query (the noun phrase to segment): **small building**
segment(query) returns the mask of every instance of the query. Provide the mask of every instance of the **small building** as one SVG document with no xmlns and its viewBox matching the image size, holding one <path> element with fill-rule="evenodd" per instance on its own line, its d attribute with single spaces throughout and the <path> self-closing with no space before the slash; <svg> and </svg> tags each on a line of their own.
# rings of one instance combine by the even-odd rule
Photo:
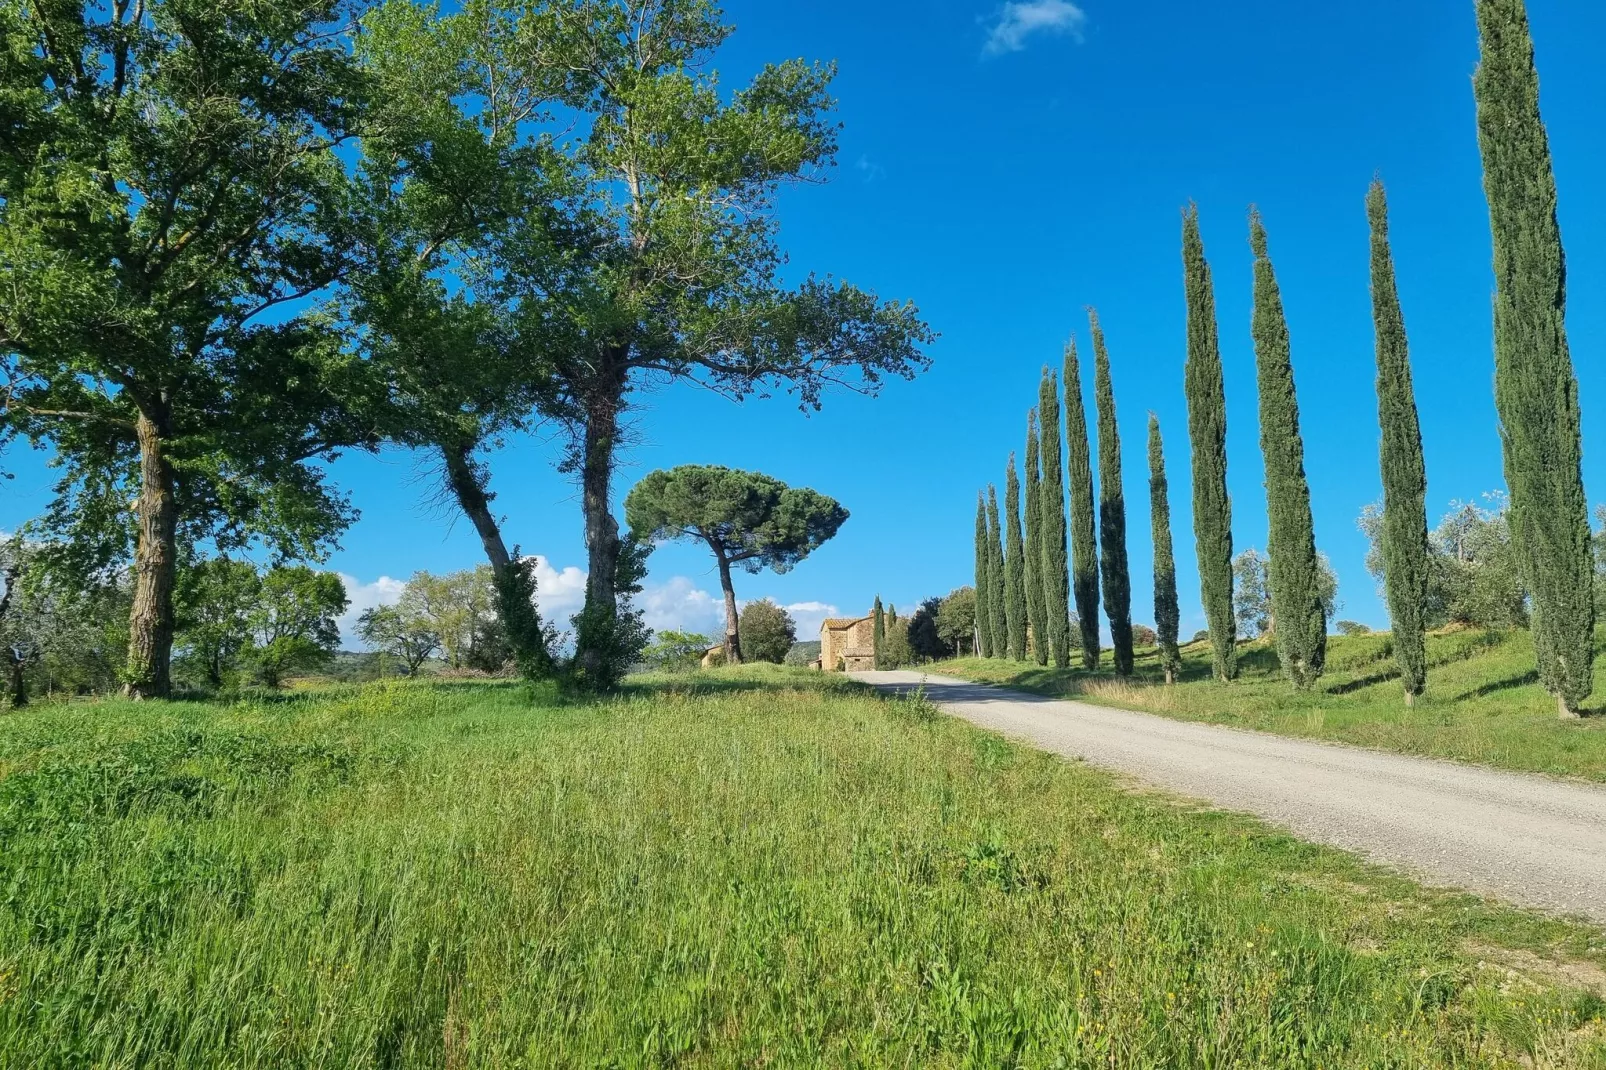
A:
<svg viewBox="0 0 1606 1070">
<path fill-rule="evenodd" d="M 875 666 L 874 633 L 874 619 L 872 614 L 857 618 L 831 618 L 824 621 L 821 628 L 821 651 L 818 667 L 827 672 L 873 670 Z"/>
</svg>

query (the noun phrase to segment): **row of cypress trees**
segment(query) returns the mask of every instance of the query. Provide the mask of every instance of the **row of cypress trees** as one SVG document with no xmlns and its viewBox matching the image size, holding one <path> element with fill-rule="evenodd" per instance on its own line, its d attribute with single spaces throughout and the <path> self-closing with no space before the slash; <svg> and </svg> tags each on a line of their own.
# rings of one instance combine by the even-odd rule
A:
<svg viewBox="0 0 1606 1070">
<path fill-rule="evenodd" d="M 1513 541 L 1532 602 L 1532 628 L 1540 678 L 1564 716 L 1573 716 L 1590 693 L 1594 651 L 1593 556 L 1581 467 L 1581 413 L 1565 328 L 1565 266 L 1549 145 L 1538 106 L 1538 79 L 1524 0 L 1474 0 L 1482 57 L 1473 86 L 1495 258 L 1495 384 Z M 1075 341 L 1064 352 L 1064 425 L 1069 487 L 1062 480 L 1058 382 L 1045 367 L 1037 406 L 1028 417 L 1024 538 L 1019 533 L 1019 496 L 1014 454 L 1006 478 L 1007 546 L 1000 543 L 996 494 L 977 504 L 978 629 L 982 654 L 1068 666 L 1073 598 L 1084 670 L 1098 667 L 1100 579 L 1118 674 L 1131 672 L 1133 652 L 1120 452 L 1107 348 L 1096 313 L 1091 310 L 1099 468 L 1096 531 L 1092 466 Z M 1262 219 L 1251 211 L 1250 242 L 1254 260 L 1253 337 L 1267 495 L 1272 628 L 1282 669 L 1297 688 L 1310 688 L 1323 671 L 1327 631 L 1286 318 Z M 1384 502 L 1381 545 L 1394 652 L 1407 705 L 1424 692 L 1426 678 L 1425 615 L 1429 561 L 1421 432 L 1390 245 L 1386 192 L 1376 180 L 1367 197 Z M 1227 488 L 1226 409 L 1212 278 L 1194 205 L 1184 212 L 1182 243 L 1188 342 L 1184 378 L 1190 440 L 1195 547 L 1215 677 L 1226 682 L 1237 674 L 1233 611 L 1231 503 Z M 1178 673 L 1178 607 L 1163 448 L 1158 419 L 1151 414 L 1148 441 L 1155 614 L 1161 665 L 1169 683 Z"/>
</svg>

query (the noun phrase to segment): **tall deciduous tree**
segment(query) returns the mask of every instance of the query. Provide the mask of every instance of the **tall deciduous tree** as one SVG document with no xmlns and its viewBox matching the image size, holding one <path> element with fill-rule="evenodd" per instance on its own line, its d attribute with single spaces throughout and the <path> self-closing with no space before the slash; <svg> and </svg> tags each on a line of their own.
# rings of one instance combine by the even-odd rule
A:
<svg viewBox="0 0 1606 1070">
<path fill-rule="evenodd" d="M 1298 690 L 1309 690 L 1324 670 L 1326 646 L 1326 614 L 1320 594 L 1320 569 L 1316 550 L 1309 489 L 1303 465 L 1303 449 L 1287 322 L 1260 215 L 1253 210 L 1250 219 L 1251 245 L 1255 260 L 1252 328 L 1256 357 L 1262 449 L 1267 487 L 1269 576 L 1277 649 L 1284 672 Z"/>
<path fill-rule="evenodd" d="M 1388 210 L 1385 190 L 1380 180 L 1373 183 L 1366 202 L 1371 234 L 1371 288 L 1376 339 L 1377 393 L 1381 432 L 1380 461 L 1384 494 L 1380 535 L 1381 563 L 1391 622 L 1391 644 L 1408 706 L 1424 691 L 1426 680 L 1425 633 L 1428 610 L 1430 565 L 1425 496 L 1425 465 L 1405 327 L 1397 289 L 1388 231 Z"/>
<path fill-rule="evenodd" d="M 1038 665 L 1047 665 L 1049 651 L 1043 579 L 1041 496 L 1041 471 L 1036 414 L 1035 408 L 1029 411 L 1026 447 L 1024 578 L 1029 627 L 1031 653 Z"/>
<path fill-rule="evenodd" d="M 1593 642 L 1592 557 L 1587 505 L 1581 475 L 1581 414 L 1565 328 L 1566 268 L 1557 215 L 1557 193 L 1546 131 L 1540 115 L 1538 78 L 1524 0 L 1475 0 L 1482 56 L 1474 81 L 1485 188 L 1490 210 L 1496 283 L 1494 311 L 1496 405 L 1500 417 L 1512 532 L 1533 602 L 1532 629 L 1541 683 L 1556 697 L 1561 717 L 1575 716 L 1592 688 Z"/>
<path fill-rule="evenodd" d="M 264 535 L 282 555 L 314 555 L 352 516 L 311 463 L 340 445 L 368 443 L 374 429 L 343 403 L 369 378 L 356 357 L 320 321 L 283 313 L 334 283 L 347 268 L 349 247 L 341 225 L 349 183 L 337 151 L 356 123 L 364 93 L 344 32 L 352 6 L 344 0 L 208 5 L 179 0 L 102 3 L 62 0 L 0 18 L 0 98 L 8 102 L 0 160 L 0 421 L 55 449 L 64 467 L 50 519 L 78 543 L 123 558 L 132 544 L 134 591 L 126 671 L 127 693 L 137 698 L 168 694 L 175 620 L 174 593 L 181 543 L 207 540 L 229 549 Z"/>
<path fill-rule="evenodd" d="M 704 541 L 716 559 L 725 603 L 727 664 L 742 663 L 738 609 L 732 581 L 733 567 L 755 574 L 767 568 L 780 574 L 789 571 L 836 534 L 850 514 L 838 502 L 809 488 L 794 488 L 765 474 L 712 466 L 688 465 L 650 473 L 633 488 L 626 501 L 626 517 L 634 532 L 647 542 L 684 538 Z"/>
<path fill-rule="evenodd" d="M 1226 410 L 1212 279 L 1200 233 L 1197 206 L 1190 206 L 1184 215 L 1183 253 L 1188 352 L 1185 370 L 1185 384 L 1192 463 L 1194 528 L 1203 603 L 1212 646 L 1214 675 L 1224 682 L 1236 676 L 1235 624 L 1233 612 L 1231 506 L 1226 479 Z"/>
<path fill-rule="evenodd" d="M 1056 668 L 1068 668 L 1070 644 L 1069 595 L 1070 584 L 1067 545 L 1059 398 L 1053 373 L 1045 366 L 1040 384 L 1038 412 L 1042 430 L 1041 445 L 1042 478 L 1039 498 L 1044 606 L 1048 646 Z"/>
<path fill-rule="evenodd" d="M 1151 532 L 1154 556 L 1153 571 L 1155 624 L 1161 664 L 1168 684 L 1175 682 L 1181 666 L 1178 648 L 1179 609 L 1171 528 L 1168 483 L 1165 466 L 1161 431 L 1157 415 L 1150 413 L 1148 434 L 1149 484 L 1151 512 Z"/>
<path fill-rule="evenodd" d="M 1105 339 L 1096 311 L 1089 309 L 1090 324 L 1095 360 L 1095 390 L 1098 442 L 1100 566 L 1105 608 L 1111 631 L 1114 667 L 1119 676 L 1132 674 L 1134 657 L 1130 604 L 1131 585 L 1126 546 L 1126 515 L 1121 467 L 1121 451 L 1109 361 Z"/>
<path fill-rule="evenodd" d="M 1063 373 L 1069 504 L 1069 533 L 1071 553 L 1071 586 L 1080 635 L 1083 670 L 1097 670 L 1100 655 L 1098 555 L 1092 468 L 1077 348 L 1073 338 L 1065 347 Z"/>
<path fill-rule="evenodd" d="M 985 499 L 982 493 L 978 492 L 975 532 L 975 607 L 974 620 L 976 635 L 977 655 L 984 658 L 993 657 L 994 639 L 988 607 L 990 596 L 990 575 L 991 567 Z"/>
<path fill-rule="evenodd" d="M 1005 541 L 1005 603 L 1009 653 L 1014 660 L 1025 660 L 1027 656 L 1027 637 L 1028 615 L 1026 602 L 1024 549 L 1020 515 L 1021 505 L 1020 483 L 1017 473 L 1015 455 L 1011 452 L 1007 471 L 1004 515 Z"/>
<path fill-rule="evenodd" d="M 1007 585 L 1003 547 L 1001 539 L 1001 524 L 995 486 L 989 485 L 987 495 L 988 577 L 988 596 L 986 608 L 993 641 L 993 657 L 1003 658 L 1007 656 L 1009 639 L 1007 611 Z"/>
</svg>

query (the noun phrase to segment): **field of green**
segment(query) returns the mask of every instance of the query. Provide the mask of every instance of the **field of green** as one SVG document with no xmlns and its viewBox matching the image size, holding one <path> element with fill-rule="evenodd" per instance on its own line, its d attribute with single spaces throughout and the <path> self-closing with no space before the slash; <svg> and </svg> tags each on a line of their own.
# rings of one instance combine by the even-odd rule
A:
<svg viewBox="0 0 1606 1070">
<path fill-rule="evenodd" d="M 0 1067 L 86 1067 L 1549 1067 L 1606 1065 L 1606 948 L 1598 931 L 1420 887 L 1251 822 L 1121 790 L 1103 773 L 1002 741 L 910 699 L 879 698 L 839 679 L 776 666 L 639 682 L 623 697 L 574 704 L 504 683 L 389 683 L 218 703 L 77 704 L 0 717 Z"/>
<path fill-rule="evenodd" d="M 1528 631 L 1455 630 L 1428 635 L 1428 692 L 1409 710 L 1404 706 L 1387 634 L 1329 637 L 1326 673 L 1312 692 L 1296 693 L 1282 676 L 1273 646 L 1265 640 L 1239 645 L 1240 679 L 1226 686 L 1210 678 L 1210 647 L 1203 641 L 1183 646 L 1184 671 L 1177 685 L 1165 686 L 1153 647 L 1138 650 L 1135 677 L 1122 681 L 1111 673 L 1041 668 L 1034 663 L 970 658 L 932 664 L 931 672 L 1175 717 L 1531 771 L 1606 781 L 1606 716 L 1558 721 L 1555 702 L 1539 685 Z M 1596 690 L 1588 712 L 1596 712 L 1606 698 L 1606 632 L 1597 635 Z"/>
</svg>

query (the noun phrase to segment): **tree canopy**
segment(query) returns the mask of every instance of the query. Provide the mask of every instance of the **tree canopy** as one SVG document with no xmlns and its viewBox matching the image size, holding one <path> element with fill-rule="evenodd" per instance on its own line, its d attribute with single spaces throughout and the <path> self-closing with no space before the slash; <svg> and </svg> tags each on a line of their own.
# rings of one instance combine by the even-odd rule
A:
<svg viewBox="0 0 1606 1070">
<path fill-rule="evenodd" d="M 807 488 L 794 488 L 765 474 L 714 466 L 688 465 L 650 473 L 633 488 L 625 503 L 626 518 L 635 536 L 649 542 L 688 538 L 704 542 L 715 556 L 726 601 L 727 658 L 732 664 L 741 662 L 739 622 L 730 571 L 735 567 L 754 574 L 769 569 L 781 574 L 790 570 L 835 535 L 850 514 L 833 499 Z"/>
</svg>

